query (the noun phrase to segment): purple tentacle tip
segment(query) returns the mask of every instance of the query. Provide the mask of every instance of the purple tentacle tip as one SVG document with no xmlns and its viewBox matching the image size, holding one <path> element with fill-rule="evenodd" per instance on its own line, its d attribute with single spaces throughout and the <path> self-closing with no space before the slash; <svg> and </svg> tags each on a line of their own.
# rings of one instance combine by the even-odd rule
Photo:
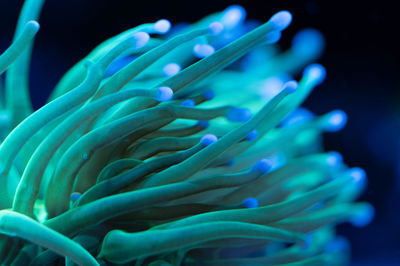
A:
<svg viewBox="0 0 400 266">
<path fill-rule="evenodd" d="M 212 35 L 217 35 L 221 33 L 223 31 L 224 27 L 222 23 L 218 22 L 214 22 L 209 25 L 209 28 Z"/>
<path fill-rule="evenodd" d="M 272 16 L 269 22 L 272 23 L 272 26 L 274 30 L 278 30 L 281 31 L 288 27 L 290 24 L 292 20 L 292 14 L 288 11 L 282 11 L 278 12 Z"/>
<path fill-rule="evenodd" d="M 208 56 L 214 53 L 215 52 L 215 48 L 212 46 L 208 44 L 196 44 L 193 49 L 193 52 L 195 56 L 199 58 L 203 58 Z"/>
<path fill-rule="evenodd" d="M 169 20 L 166 19 L 162 19 L 158 21 L 154 24 L 154 31 L 155 29 L 158 33 L 162 33 L 162 34 L 166 33 L 170 30 L 171 26 L 171 24 Z"/>
<path fill-rule="evenodd" d="M 175 63 L 169 63 L 163 67 L 163 72 L 165 76 L 170 77 L 175 75 L 181 71 L 181 66 L 179 64 Z"/>
<path fill-rule="evenodd" d="M 211 134 L 207 134 L 201 138 L 201 143 L 205 145 L 206 146 L 208 146 L 216 142 L 218 139 L 215 135 Z"/>
<path fill-rule="evenodd" d="M 150 39 L 150 37 L 148 33 L 144 32 L 138 32 L 134 34 L 135 46 L 135 48 L 139 48 L 143 47 L 147 44 Z"/>
<path fill-rule="evenodd" d="M 289 81 L 284 84 L 284 88 L 288 93 L 292 93 L 296 91 L 298 87 L 298 83 L 296 81 L 292 80 L 293 81 Z"/>
<path fill-rule="evenodd" d="M 173 92 L 171 88 L 170 87 L 162 86 L 157 88 L 158 92 L 158 95 L 157 100 L 160 101 L 166 101 L 171 100 L 173 96 Z"/>
</svg>

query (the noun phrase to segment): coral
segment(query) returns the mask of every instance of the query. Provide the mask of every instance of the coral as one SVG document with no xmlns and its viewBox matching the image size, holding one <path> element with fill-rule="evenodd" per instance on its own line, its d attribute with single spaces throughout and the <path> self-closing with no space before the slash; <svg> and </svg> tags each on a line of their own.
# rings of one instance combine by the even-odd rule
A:
<svg viewBox="0 0 400 266">
<path fill-rule="evenodd" d="M 153 265 L 338 265 L 347 263 L 349 252 L 348 241 L 334 233 L 336 224 L 349 221 L 358 227 L 367 224 L 373 215 L 373 208 L 367 203 L 354 202 L 365 186 L 366 176 L 361 168 L 348 168 L 338 152 L 322 152 L 321 133 L 338 131 L 346 124 L 346 114 L 339 109 L 318 117 L 300 106 L 312 89 L 324 80 L 325 70 L 321 65 L 313 64 L 324 48 L 324 39 L 318 31 L 307 28 L 296 35 L 289 50 L 280 53 L 276 44 L 285 28 L 291 23 L 292 15 L 287 11 L 278 12 L 264 24 L 245 21 L 245 9 L 239 6 L 232 6 L 188 26 L 174 27 L 165 19 L 130 29 L 102 43 L 67 72 L 55 88 L 46 105 L 36 111 L 31 110 L 28 85 L 29 63 L 33 40 L 39 28 L 38 19 L 44 0 L 26 0 L 19 19 L 13 43 L 0 57 L 0 74 L 6 72 L 4 99 L 0 123 L 3 139 L 0 148 L 1 207 L 0 216 L 0 259 L 4 265 L 46 265 L 60 263 L 86 265 L 148 264 Z M 299 82 L 292 80 L 303 69 Z"/>
</svg>

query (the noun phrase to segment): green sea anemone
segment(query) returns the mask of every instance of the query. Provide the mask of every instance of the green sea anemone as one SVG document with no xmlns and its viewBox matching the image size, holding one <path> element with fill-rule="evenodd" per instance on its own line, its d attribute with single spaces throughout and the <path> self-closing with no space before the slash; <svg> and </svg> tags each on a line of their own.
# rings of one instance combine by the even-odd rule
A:
<svg viewBox="0 0 400 266">
<path fill-rule="evenodd" d="M 324 80 L 325 70 L 321 65 L 313 64 L 324 48 L 324 39 L 318 31 L 311 29 L 302 30 L 294 37 L 292 48 L 280 53 L 277 44 L 283 30 L 291 24 L 292 16 L 288 11 L 277 12 L 264 24 L 256 25 L 245 20 L 245 10 L 239 6 L 232 6 L 188 26 L 175 28 L 165 19 L 132 28 L 103 42 L 64 75 L 43 107 L 33 112 L 29 97 L 28 78 L 30 56 L 33 40 L 39 28 L 38 19 L 44 0 L 26 0 L 18 22 L 14 40 L 10 47 L 0 55 L 0 74 L 5 73 L 0 126 L 2 141 L 0 148 L 0 260 L 3 265 L 74 265 L 291 265 L 339 265 L 348 263 L 349 248 L 345 239 L 335 235 L 335 225 L 349 221 L 358 227 L 367 224 L 373 216 L 373 208 L 367 203 L 353 203 L 365 186 L 366 175 L 361 168 L 347 168 L 338 152 L 322 152 L 321 133 L 340 130 L 346 123 L 345 112 L 338 110 L 319 116 L 299 107 L 314 87 Z M 289 78 L 304 70 L 298 82 Z"/>
</svg>

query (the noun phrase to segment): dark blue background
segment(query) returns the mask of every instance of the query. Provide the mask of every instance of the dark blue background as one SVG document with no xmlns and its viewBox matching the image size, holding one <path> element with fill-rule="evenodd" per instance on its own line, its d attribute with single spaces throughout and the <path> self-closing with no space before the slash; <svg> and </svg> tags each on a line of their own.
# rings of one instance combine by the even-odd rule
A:
<svg viewBox="0 0 400 266">
<path fill-rule="evenodd" d="M 327 41 L 327 50 L 320 62 L 327 68 L 328 76 L 324 84 L 317 89 L 304 105 L 319 114 L 335 109 L 343 109 L 348 113 L 349 119 L 348 124 L 344 130 L 338 133 L 326 135 L 325 147 L 329 150 L 337 150 L 344 154 L 346 164 L 365 168 L 369 177 L 369 187 L 363 199 L 372 203 L 376 209 L 376 218 L 367 228 L 359 229 L 344 225 L 338 230 L 350 238 L 353 246 L 353 261 L 361 265 L 400 265 L 400 177 L 400 119 L 399 106 L 400 71 L 398 48 L 398 16 L 393 1 L 287 1 L 283 0 L 253 1 L 183 1 L 82 0 L 54 1 L 48 0 L 45 4 L 41 19 L 41 29 L 36 41 L 32 65 L 31 78 L 32 98 L 36 108 L 44 104 L 47 96 L 64 72 L 100 42 L 126 29 L 141 23 L 156 21 L 161 18 L 167 18 L 174 22 L 187 21 L 192 22 L 211 12 L 221 10 L 232 4 L 240 4 L 246 8 L 249 18 L 265 20 L 277 11 L 284 9 L 291 11 L 294 16 L 292 25 L 283 33 L 282 44 L 287 47 L 290 42 L 290 38 L 297 30 L 307 27 L 315 27 L 323 32 Z M 22 0 L 0 0 L 0 50 L 4 50 L 11 40 L 18 13 L 22 4 Z"/>
</svg>

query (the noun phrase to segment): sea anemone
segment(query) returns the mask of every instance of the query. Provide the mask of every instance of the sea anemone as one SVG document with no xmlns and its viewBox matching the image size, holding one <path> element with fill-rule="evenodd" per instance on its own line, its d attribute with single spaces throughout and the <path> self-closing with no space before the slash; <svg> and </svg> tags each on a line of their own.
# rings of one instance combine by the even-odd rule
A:
<svg viewBox="0 0 400 266">
<path fill-rule="evenodd" d="M 47 104 L 36 111 L 32 111 L 28 86 L 29 63 L 33 40 L 39 28 L 37 21 L 44 0 L 26 0 L 19 19 L 13 43 L 0 57 L 0 74 L 6 71 L 0 123 L 2 142 L 0 149 L 0 259 L 3 265 L 47 265 L 51 264 L 108 265 L 338 265 L 347 263 L 349 251 L 348 240 L 335 234 L 336 224 L 349 221 L 356 226 L 366 225 L 373 217 L 373 208 L 367 203 L 353 203 L 366 185 L 366 175 L 361 168 L 347 168 L 338 152 L 322 152 L 321 133 L 339 131 L 346 123 L 346 115 L 341 109 L 317 116 L 300 106 L 312 89 L 324 80 L 325 68 L 313 63 L 324 49 L 324 39 L 316 29 L 306 29 L 296 35 L 289 50 L 280 53 L 276 44 L 293 17 L 287 10 L 276 13 L 265 24 L 245 20 L 246 12 L 241 6 L 232 6 L 192 24 L 173 26 L 165 19 L 135 27 L 103 42 L 65 74 L 53 91 Z M 291 79 L 299 75 L 299 82 Z"/>
</svg>

